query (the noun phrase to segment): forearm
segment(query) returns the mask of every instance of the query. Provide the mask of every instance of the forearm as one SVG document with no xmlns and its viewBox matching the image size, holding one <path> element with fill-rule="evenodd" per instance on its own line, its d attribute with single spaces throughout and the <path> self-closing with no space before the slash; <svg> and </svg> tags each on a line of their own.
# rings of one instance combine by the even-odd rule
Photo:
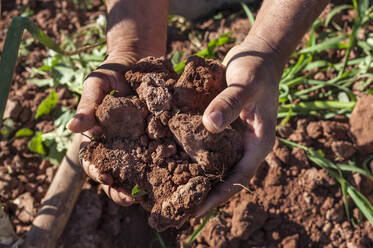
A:
<svg viewBox="0 0 373 248">
<path fill-rule="evenodd" d="M 161 56 L 165 54 L 166 46 L 167 30 L 168 0 L 107 0 L 108 21 L 107 30 L 107 40 L 109 57 L 112 56 L 133 59 L 132 63 L 141 58 L 147 56 Z"/>
<path fill-rule="evenodd" d="M 262 47 L 267 46 L 271 50 L 275 51 L 278 64 L 282 67 L 284 66 L 292 52 L 293 52 L 303 36 L 308 30 L 316 18 L 318 17 L 329 1 L 327 0 L 264 0 L 263 4 L 257 16 L 256 20 L 245 41 L 250 43 L 250 39 L 256 39 L 262 41 Z"/>
</svg>

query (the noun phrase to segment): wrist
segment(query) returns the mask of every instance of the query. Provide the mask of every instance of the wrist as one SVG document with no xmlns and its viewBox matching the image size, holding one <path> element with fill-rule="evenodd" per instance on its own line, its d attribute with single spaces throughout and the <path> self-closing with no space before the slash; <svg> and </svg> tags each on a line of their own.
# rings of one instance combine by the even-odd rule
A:
<svg viewBox="0 0 373 248">
<path fill-rule="evenodd" d="M 287 60 L 287 56 L 282 55 L 278 48 L 274 47 L 268 42 L 264 39 L 260 37 L 255 35 L 249 34 L 245 39 L 240 45 L 245 50 L 250 53 L 251 53 L 255 56 L 260 57 L 263 62 L 262 63 L 268 68 L 270 68 L 272 74 L 276 76 L 276 78 L 281 78 L 281 76 Z"/>
<path fill-rule="evenodd" d="M 115 71 L 121 73 L 125 72 L 129 66 L 133 65 L 137 61 L 131 57 L 128 53 L 118 53 L 114 52 L 107 55 L 105 59 L 100 65 L 97 69 L 101 69 Z"/>
<path fill-rule="evenodd" d="M 107 0 L 108 14 L 107 37 L 109 57 L 112 54 L 120 54 L 129 55 L 135 62 L 140 59 L 147 56 L 153 56 L 158 57 L 164 55 L 166 50 L 167 30 L 168 0 L 152 1 L 154 0 L 144 0 L 140 1 L 134 0 Z"/>
</svg>

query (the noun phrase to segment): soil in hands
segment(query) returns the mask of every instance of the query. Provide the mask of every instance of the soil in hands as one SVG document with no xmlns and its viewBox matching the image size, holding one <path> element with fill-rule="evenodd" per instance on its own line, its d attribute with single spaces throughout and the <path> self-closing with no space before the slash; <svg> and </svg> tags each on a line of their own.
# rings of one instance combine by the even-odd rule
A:
<svg viewBox="0 0 373 248">
<path fill-rule="evenodd" d="M 114 180 L 114 186 L 123 188 L 129 192 L 136 186 L 141 194 L 145 194 L 141 200 L 151 211 L 149 219 L 149 225 L 159 231 L 163 231 L 170 227 L 180 228 L 191 216 L 193 212 L 206 198 L 209 191 L 228 174 L 233 165 L 241 158 L 243 151 L 243 143 L 239 130 L 244 124 L 237 121 L 219 134 L 209 133 L 202 123 L 202 113 L 214 97 L 226 87 L 224 67 L 216 62 L 193 56 L 188 59 L 184 72 L 180 77 L 175 73 L 170 63 L 164 58 L 149 57 L 141 60 L 125 73 L 125 79 L 133 90 L 133 94 L 128 96 L 117 96 L 119 93 L 106 95 L 101 104 L 97 107 L 96 116 L 98 123 L 102 128 L 104 134 L 102 138 L 90 142 L 85 154 L 85 158 L 97 167 L 100 173 L 110 174 Z"/>
</svg>

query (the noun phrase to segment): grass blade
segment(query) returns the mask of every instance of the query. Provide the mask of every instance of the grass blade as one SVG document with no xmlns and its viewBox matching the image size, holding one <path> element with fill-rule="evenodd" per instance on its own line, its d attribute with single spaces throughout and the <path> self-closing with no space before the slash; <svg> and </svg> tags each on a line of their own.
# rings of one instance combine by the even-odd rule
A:
<svg viewBox="0 0 373 248">
<path fill-rule="evenodd" d="M 213 210 L 209 212 L 207 216 L 203 217 L 202 223 L 200 224 L 196 230 L 192 233 L 187 242 L 184 245 L 185 248 L 191 247 L 190 246 L 196 239 L 199 235 L 210 219 L 216 217 L 218 214 L 218 212 Z"/>
<path fill-rule="evenodd" d="M 6 39 L 4 44 L 3 49 L 2 57 L 0 63 L 0 126 L 2 123 L 2 118 L 5 107 L 10 89 L 15 66 L 22 35 L 24 28 L 24 22 L 22 19 L 15 17 L 12 21 L 7 33 Z"/>
<path fill-rule="evenodd" d="M 250 22 L 252 26 L 254 24 L 255 20 L 255 18 L 249 7 L 244 3 L 241 3 L 241 5 Z"/>
<path fill-rule="evenodd" d="M 351 186 L 349 187 L 347 187 L 347 192 L 351 197 L 352 199 L 359 209 L 372 225 L 373 225 L 373 207 L 370 203 L 368 199 L 353 187 Z"/>
<path fill-rule="evenodd" d="M 286 104 L 279 106 L 279 111 L 277 112 L 287 112 L 287 110 L 292 109 L 296 112 L 301 112 L 318 111 L 322 110 L 343 109 L 347 109 L 352 110 L 356 103 L 354 102 L 349 102 L 329 101 L 314 101 L 310 102 L 300 102 L 295 105 L 293 104 Z"/>
<path fill-rule="evenodd" d="M 164 241 L 159 232 L 156 232 L 156 237 L 159 242 L 161 247 L 163 248 L 167 248 L 167 247 Z"/>
<path fill-rule="evenodd" d="M 334 16 L 340 12 L 346 9 L 351 9 L 354 7 L 350 5 L 341 5 L 337 7 L 336 7 L 330 12 L 325 21 L 325 26 L 327 27 Z"/>
<path fill-rule="evenodd" d="M 344 33 L 344 35 L 337 37 L 331 38 L 324 41 L 313 46 L 312 46 L 305 48 L 295 54 L 317 53 L 319 53 L 325 50 L 331 49 L 335 49 L 340 48 L 340 42 L 348 37 Z"/>
<path fill-rule="evenodd" d="M 224 33 L 226 34 L 222 34 L 219 38 L 212 40 L 208 43 L 207 48 L 204 49 L 196 53 L 196 55 L 209 59 L 214 57 L 216 48 L 217 48 L 224 45 L 224 44 L 231 43 L 235 41 L 235 39 L 231 37 L 230 36 L 231 33 Z M 186 64 L 186 60 L 184 60 L 174 66 L 174 70 L 180 75 L 184 70 Z"/>
<path fill-rule="evenodd" d="M 341 187 L 343 198 L 344 205 L 347 218 L 350 219 L 350 210 L 348 200 L 347 186 L 346 182 L 342 182 L 344 183 L 341 183 Z"/>
<path fill-rule="evenodd" d="M 338 164 L 338 168 L 342 171 L 351 172 L 355 172 L 360 174 L 364 176 L 373 181 L 373 176 L 369 171 L 369 170 L 362 169 L 356 166 L 352 165 Z"/>
</svg>

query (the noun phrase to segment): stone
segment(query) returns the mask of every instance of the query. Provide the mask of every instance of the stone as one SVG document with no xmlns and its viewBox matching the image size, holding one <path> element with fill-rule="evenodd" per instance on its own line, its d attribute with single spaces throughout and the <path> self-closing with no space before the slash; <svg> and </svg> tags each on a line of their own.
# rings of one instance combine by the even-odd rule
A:
<svg viewBox="0 0 373 248">
<path fill-rule="evenodd" d="M 367 95 L 369 96 L 364 96 L 359 99 L 352 113 L 350 118 L 351 132 L 354 136 L 357 148 L 362 153 L 366 154 L 373 153 L 373 124 L 372 126 L 373 120 L 373 95 Z"/>
<path fill-rule="evenodd" d="M 15 100 L 8 99 L 8 101 L 7 101 L 3 116 L 3 119 L 7 119 L 10 118 L 14 120 L 17 119 L 22 110 L 22 106 L 20 105 L 18 101 L 13 101 Z"/>
<path fill-rule="evenodd" d="M 16 214 L 19 220 L 24 223 L 31 223 L 36 213 L 36 209 L 34 207 L 34 199 L 31 194 L 30 192 L 26 192 L 14 199 L 14 204 L 18 205 L 17 206 L 17 209 Z"/>
</svg>

